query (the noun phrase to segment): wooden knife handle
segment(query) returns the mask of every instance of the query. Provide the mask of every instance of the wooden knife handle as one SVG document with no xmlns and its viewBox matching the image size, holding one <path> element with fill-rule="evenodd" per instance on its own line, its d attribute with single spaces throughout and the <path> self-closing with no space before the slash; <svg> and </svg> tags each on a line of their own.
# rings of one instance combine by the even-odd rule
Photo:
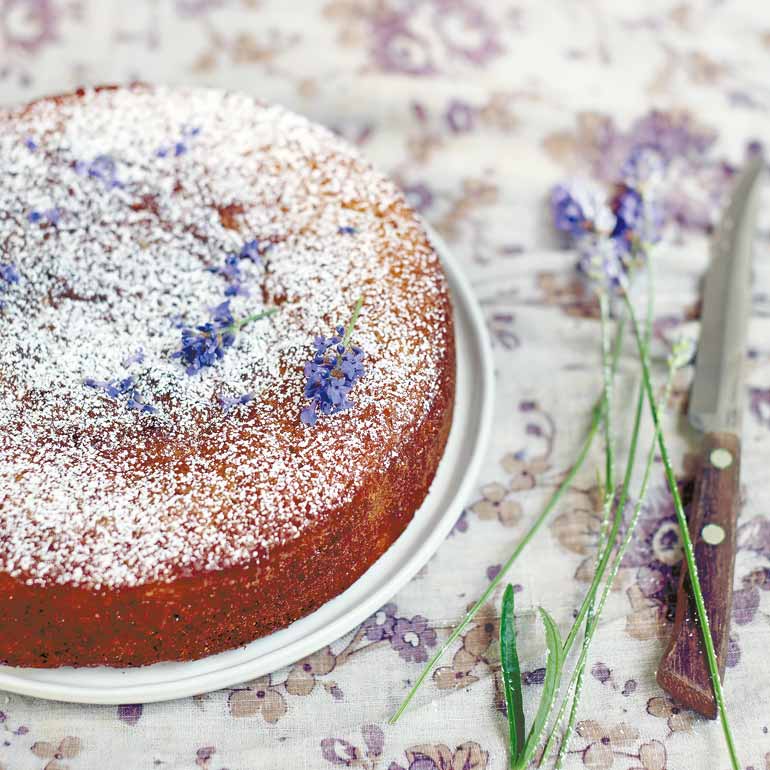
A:
<svg viewBox="0 0 770 770">
<path fill-rule="evenodd" d="M 696 482 L 689 520 L 689 530 L 695 549 L 695 559 L 719 667 L 720 679 L 724 677 L 732 603 L 740 465 L 740 440 L 731 433 L 710 433 L 705 436 L 701 465 Z M 683 562 L 681 581 L 679 586 L 673 634 L 660 663 L 657 674 L 658 683 L 678 702 L 712 719 L 717 718 L 717 709 L 694 601 L 692 597 L 687 569 Z"/>
</svg>

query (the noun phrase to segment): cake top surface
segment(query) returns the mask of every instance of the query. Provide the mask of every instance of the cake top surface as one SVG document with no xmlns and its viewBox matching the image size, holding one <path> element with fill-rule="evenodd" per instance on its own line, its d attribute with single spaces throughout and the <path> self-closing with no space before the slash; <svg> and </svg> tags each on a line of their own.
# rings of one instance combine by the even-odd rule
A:
<svg viewBox="0 0 770 770">
<path fill-rule="evenodd" d="M 279 107 L 264 105 L 249 97 L 213 90 L 133 87 L 84 91 L 0 113 L 0 402 L 0 569 L 28 582 L 79 584 L 97 589 L 171 580 L 187 571 L 212 570 L 269 556 L 271 549 L 300 535 L 327 511 L 350 500 L 361 480 L 394 459 L 401 440 L 423 420 L 437 392 L 438 368 L 447 350 L 448 318 L 445 282 L 436 256 L 398 189 L 331 132 Z M 364 350 L 366 371 L 349 394 L 353 407 L 305 426 L 298 417 L 305 404 L 303 365 L 314 356 L 313 339 L 347 323 L 360 296 L 364 305 L 351 339 Z M 205 356 L 181 357 L 184 328 L 198 338 L 222 339 L 196 329 L 226 313 L 233 344 L 218 345 L 220 356 L 195 370 Z"/>
</svg>

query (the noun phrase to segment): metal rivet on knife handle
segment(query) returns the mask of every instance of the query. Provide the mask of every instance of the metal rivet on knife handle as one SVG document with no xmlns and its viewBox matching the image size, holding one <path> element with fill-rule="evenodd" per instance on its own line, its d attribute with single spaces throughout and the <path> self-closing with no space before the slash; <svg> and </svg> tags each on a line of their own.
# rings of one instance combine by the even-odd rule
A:
<svg viewBox="0 0 770 770">
<path fill-rule="evenodd" d="M 726 536 L 724 528 L 717 524 L 706 524 L 701 531 L 701 536 L 703 541 L 712 546 L 718 546 L 725 540 Z"/>
<path fill-rule="evenodd" d="M 733 462 L 733 456 L 727 449 L 721 448 L 717 448 L 712 451 L 709 458 L 712 465 L 720 470 L 724 470 L 730 467 Z"/>
</svg>

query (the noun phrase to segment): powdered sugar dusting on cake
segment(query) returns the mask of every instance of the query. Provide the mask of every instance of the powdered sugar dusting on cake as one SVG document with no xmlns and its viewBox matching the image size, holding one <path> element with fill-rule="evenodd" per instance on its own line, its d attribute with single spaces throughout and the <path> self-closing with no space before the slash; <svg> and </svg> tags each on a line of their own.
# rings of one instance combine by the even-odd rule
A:
<svg viewBox="0 0 770 770">
<path fill-rule="evenodd" d="M 446 355 L 448 327 L 445 280 L 421 227 L 395 187 L 330 132 L 282 109 L 216 90 L 131 89 L 91 91 L 0 115 L 0 264 L 13 265 L 20 279 L 1 294 L 0 317 L 0 569 L 29 582 L 114 587 L 170 580 L 186 571 L 219 568 L 269 556 L 272 548 L 301 534 L 325 511 L 350 499 L 364 475 L 386 468 L 404 437 L 422 421 L 437 394 L 439 365 Z M 313 337 L 346 322 L 359 295 L 365 299 L 353 340 L 365 350 L 367 371 L 350 396 L 355 408 L 306 427 L 298 419 L 303 403 L 303 363 L 311 357 Z M 181 327 L 205 323 L 214 307 L 228 299 L 236 320 L 276 307 L 275 314 L 246 324 L 219 361 L 190 376 L 173 352 L 181 346 Z M 251 243 L 251 257 L 235 258 Z M 116 395 L 108 385 L 125 383 Z"/>
</svg>

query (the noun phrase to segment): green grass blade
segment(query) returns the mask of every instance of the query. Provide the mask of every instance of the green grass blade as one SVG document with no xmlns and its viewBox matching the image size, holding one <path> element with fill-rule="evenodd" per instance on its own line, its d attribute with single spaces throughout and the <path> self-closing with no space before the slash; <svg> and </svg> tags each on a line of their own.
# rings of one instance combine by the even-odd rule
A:
<svg viewBox="0 0 770 770">
<path fill-rule="evenodd" d="M 624 541 L 610 570 L 610 576 L 605 586 L 595 617 L 592 608 L 588 612 L 584 642 L 580 657 L 567 688 L 561 707 L 551 729 L 539 762 L 540 768 L 546 763 L 556 742 L 559 730 L 564 719 L 571 694 L 573 702 L 568 725 L 563 737 L 555 768 L 559 768 L 571 736 L 575 720 L 576 710 L 579 704 L 579 691 L 582 681 L 589 647 L 610 588 L 619 569 L 622 558 L 633 534 L 633 530 L 646 492 L 647 482 L 657 443 L 653 441 L 642 486 L 632 522 L 627 529 Z M 645 392 L 643 386 L 638 394 L 628 460 L 623 480 L 623 488 L 616 511 L 616 521 L 622 521 L 623 510 L 632 475 L 645 400 Z M 651 337 L 654 315 L 654 278 L 652 263 L 648 263 L 647 309 L 644 332 L 644 344 L 647 349 Z M 600 543 L 597 553 L 601 555 L 605 544 L 612 550 L 614 542 L 607 544 Z M 599 569 L 597 564 L 593 576 L 598 577 Z M 673 375 L 672 370 L 669 374 L 669 384 Z M 669 395 L 665 395 L 663 403 L 667 402 Z M 598 584 L 594 593 L 598 593 Z M 593 594 L 589 588 L 588 595 Z"/>
<path fill-rule="evenodd" d="M 509 726 L 509 745 L 511 766 L 514 766 L 524 748 L 525 742 L 525 721 L 521 685 L 521 676 L 520 665 L 517 651 L 514 612 L 514 588 L 509 584 L 506 589 L 503 596 L 500 631 L 500 642 L 502 673 Z"/>
<path fill-rule="evenodd" d="M 517 762 L 514 766 L 514 770 L 525 770 L 536 751 L 555 701 L 560 682 L 563 663 L 562 650 L 562 642 L 558 627 L 546 610 L 539 608 L 545 631 L 547 652 L 545 680 L 540 702 L 523 750 Z"/>
<path fill-rule="evenodd" d="M 561 770 L 562 764 L 570 743 L 571 736 L 576 723 L 577 715 L 581 700 L 586 666 L 586 660 L 584 659 L 578 663 L 575 671 L 576 675 L 576 681 L 573 698 L 566 730 L 559 749 L 555 763 L 554 770 Z"/>
</svg>

